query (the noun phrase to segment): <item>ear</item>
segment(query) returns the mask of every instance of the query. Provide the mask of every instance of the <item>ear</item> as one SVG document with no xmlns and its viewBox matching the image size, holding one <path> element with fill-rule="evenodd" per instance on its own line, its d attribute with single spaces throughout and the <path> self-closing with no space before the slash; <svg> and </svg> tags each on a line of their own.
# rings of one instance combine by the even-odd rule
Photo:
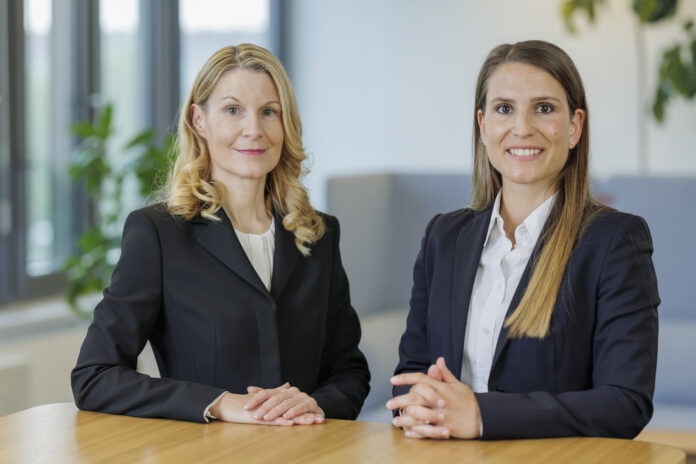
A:
<svg viewBox="0 0 696 464">
<path fill-rule="evenodd" d="M 206 126 L 205 121 L 203 109 L 197 104 L 192 104 L 190 108 L 191 114 L 191 121 L 194 128 L 199 135 L 204 138 L 207 138 Z"/>
<path fill-rule="evenodd" d="M 582 135 L 582 132 L 586 115 L 586 112 L 582 109 L 577 109 L 574 114 L 571 118 L 570 125 L 569 136 L 572 143 L 569 143 L 570 147 L 571 148 L 575 147 L 578 143 Z"/>
<path fill-rule="evenodd" d="M 484 117 L 483 113 L 481 109 L 478 109 L 476 114 L 477 118 L 477 122 L 479 126 L 480 134 L 481 138 L 485 145 L 486 141 L 486 131 Z"/>
</svg>

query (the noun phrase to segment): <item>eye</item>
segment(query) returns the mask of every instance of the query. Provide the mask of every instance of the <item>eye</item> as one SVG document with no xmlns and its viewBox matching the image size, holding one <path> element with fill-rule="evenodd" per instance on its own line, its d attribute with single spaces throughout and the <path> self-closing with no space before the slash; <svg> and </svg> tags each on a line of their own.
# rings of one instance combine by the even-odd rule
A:
<svg viewBox="0 0 696 464">
<path fill-rule="evenodd" d="M 511 105 L 506 103 L 501 103 L 503 104 L 500 104 L 495 107 L 495 111 L 500 114 L 510 114 L 512 111 L 512 107 Z"/>
<path fill-rule="evenodd" d="M 278 111 L 276 109 L 272 108 L 268 107 L 270 108 L 263 108 L 261 111 L 262 116 L 267 117 L 273 117 L 278 115 Z"/>
<path fill-rule="evenodd" d="M 540 103 L 536 108 L 536 112 L 544 114 L 547 114 L 552 112 L 556 109 L 550 104 L 546 103 Z"/>
<path fill-rule="evenodd" d="M 225 111 L 226 112 L 231 115 L 239 115 L 241 112 L 241 110 L 239 106 L 234 105 L 226 108 Z"/>
</svg>

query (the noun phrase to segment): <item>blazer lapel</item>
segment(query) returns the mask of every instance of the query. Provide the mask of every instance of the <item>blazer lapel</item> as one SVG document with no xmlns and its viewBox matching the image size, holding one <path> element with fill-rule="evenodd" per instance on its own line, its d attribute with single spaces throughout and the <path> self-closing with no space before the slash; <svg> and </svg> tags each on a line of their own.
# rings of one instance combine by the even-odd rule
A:
<svg viewBox="0 0 696 464">
<path fill-rule="evenodd" d="M 493 208 L 491 204 L 486 210 L 474 213 L 476 218 L 459 231 L 453 257 L 454 263 L 452 287 L 451 321 L 453 362 L 449 366 L 453 373 L 460 379 L 462 365 L 464 336 L 473 286 L 488 228 Z"/>
<path fill-rule="evenodd" d="M 544 245 L 544 236 L 547 230 L 548 224 L 548 219 L 546 223 L 527 263 L 513 297 L 506 313 L 505 320 L 512 314 L 519 304 L 528 286 L 532 270 L 532 265 L 537 259 Z M 503 349 L 508 342 L 508 335 L 509 329 L 503 325 L 498 338 L 493 359 L 491 366 L 491 371 L 493 370 L 500 356 Z"/>
<path fill-rule="evenodd" d="M 220 223 L 202 219 L 194 221 L 202 225 L 203 229 L 196 239 L 198 243 L 223 264 L 260 292 L 265 295 L 269 294 L 265 286 L 254 269 L 240 243 L 228 217 L 222 208 L 215 214 L 221 219 Z"/>
<path fill-rule="evenodd" d="M 300 259 L 301 255 L 295 244 L 295 237 L 293 233 L 288 231 L 283 227 L 281 214 L 275 213 L 275 248 L 273 260 L 273 270 L 271 282 L 271 294 L 277 302 L 290 279 Z"/>
</svg>

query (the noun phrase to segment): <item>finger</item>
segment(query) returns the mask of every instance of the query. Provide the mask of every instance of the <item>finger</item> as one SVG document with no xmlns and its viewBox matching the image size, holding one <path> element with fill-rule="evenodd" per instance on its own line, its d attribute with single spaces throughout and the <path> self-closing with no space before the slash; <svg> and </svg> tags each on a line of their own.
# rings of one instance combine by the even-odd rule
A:
<svg viewBox="0 0 696 464">
<path fill-rule="evenodd" d="M 414 406 L 409 406 L 407 410 L 407 416 L 415 421 L 413 425 L 416 425 L 416 423 L 425 424 L 437 424 L 442 422 L 445 418 L 445 414 L 441 411 L 434 410 L 430 408 L 416 405 Z"/>
<path fill-rule="evenodd" d="M 426 438 L 428 438 L 424 436 L 409 428 L 404 430 L 404 435 L 408 438 L 421 439 Z"/>
<path fill-rule="evenodd" d="M 261 420 L 257 422 L 260 424 L 272 425 L 281 426 L 287 426 L 294 425 L 294 421 L 279 417 L 271 421 L 265 421 Z"/>
<path fill-rule="evenodd" d="M 424 437 L 436 439 L 446 439 L 450 438 L 450 432 L 447 427 L 431 425 L 419 425 L 411 427 L 411 432 L 414 432 Z"/>
<path fill-rule="evenodd" d="M 425 384 L 419 383 L 412 387 L 409 393 L 418 395 L 422 397 L 430 406 L 437 407 L 441 408 L 445 406 L 445 401 L 440 394 L 431 387 Z"/>
<path fill-rule="evenodd" d="M 268 413 L 282 402 L 287 399 L 297 394 L 300 391 L 295 387 L 288 388 L 286 389 L 281 387 L 280 389 L 274 389 L 275 394 L 258 407 L 254 413 L 254 417 L 257 419 L 265 418 Z M 276 415 L 272 417 L 278 417 Z"/>
<path fill-rule="evenodd" d="M 262 388 L 254 386 L 248 386 L 247 388 L 247 392 L 251 394 L 255 393 L 259 391 L 264 390 Z"/>
<path fill-rule="evenodd" d="M 271 409 L 263 416 L 264 420 L 273 420 L 278 417 L 282 416 L 292 408 L 300 405 L 304 403 L 303 394 L 299 394 L 288 397 L 276 405 L 276 406 Z M 291 419 L 291 417 L 284 417 L 287 419 Z M 306 413 L 306 410 L 301 411 Z"/>
<path fill-rule="evenodd" d="M 247 410 L 251 410 L 255 409 L 261 405 L 266 401 L 273 396 L 283 392 L 290 388 L 290 384 L 286 382 L 286 383 L 276 388 L 272 389 L 264 389 L 257 387 L 251 386 L 246 389 L 255 389 L 259 388 L 257 392 L 252 394 L 251 398 L 249 398 L 245 404 L 244 408 Z"/>
<path fill-rule="evenodd" d="M 393 418 L 392 423 L 394 426 L 404 428 L 404 430 L 408 429 L 416 425 L 426 425 L 424 421 L 421 420 L 407 414 L 401 414 Z"/>
<path fill-rule="evenodd" d="M 419 395 L 414 393 L 410 393 L 398 396 L 391 399 L 386 403 L 386 407 L 392 410 L 402 408 L 413 405 L 428 405 L 427 401 Z"/>
<path fill-rule="evenodd" d="M 434 364 L 430 366 L 428 370 L 427 375 L 437 380 L 442 381 L 443 381 L 443 375 L 441 370 Z"/>
<path fill-rule="evenodd" d="M 254 393 L 252 393 L 250 398 L 246 402 L 244 406 L 245 410 L 251 410 L 255 409 L 262 404 L 271 397 L 273 393 L 272 390 L 264 389 L 260 389 Z"/>
<path fill-rule="evenodd" d="M 436 362 L 437 367 L 441 370 L 443 377 L 444 382 L 459 382 L 459 379 L 447 368 L 444 357 L 439 357 Z"/>
<path fill-rule="evenodd" d="M 405 373 L 394 376 L 389 381 L 394 385 L 414 385 L 418 383 L 423 383 L 431 386 L 436 389 L 439 381 L 423 373 L 417 372 L 411 372 L 409 373 Z"/>
<path fill-rule="evenodd" d="M 282 416 L 288 419 L 291 419 L 296 416 L 300 415 L 304 413 L 311 413 L 315 412 L 314 407 L 316 406 L 316 402 L 312 398 L 305 396 L 303 400 L 296 404 L 290 407 Z"/>
<path fill-rule="evenodd" d="M 310 425 L 315 423 L 316 418 L 316 414 L 312 413 L 305 413 L 296 416 L 292 418 L 292 422 L 299 425 Z"/>
</svg>

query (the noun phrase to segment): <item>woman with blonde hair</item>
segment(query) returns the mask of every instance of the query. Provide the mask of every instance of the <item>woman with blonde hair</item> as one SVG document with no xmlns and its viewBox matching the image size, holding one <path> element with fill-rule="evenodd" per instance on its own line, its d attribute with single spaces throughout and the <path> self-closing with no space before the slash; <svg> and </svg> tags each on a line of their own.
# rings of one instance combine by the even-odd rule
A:
<svg viewBox="0 0 696 464">
<path fill-rule="evenodd" d="M 659 302 L 649 229 L 642 218 L 602 206 L 591 197 L 588 180 L 589 150 L 588 108 L 580 75 L 568 55 L 555 45 L 539 40 L 500 45 L 490 52 L 479 73 L 475 99 L 473 196 L 469 208 L 435 216 L 427 227 L 415 268 L 411 308 L 399 349 L 400 361 L 392 380 L 395 396 L 386 406 L 400 413 L 393 420 L 409 437 L 506 439 L 583 435 L 633 438 L 651 418 L 657 347 L 657 307 Z"/>
<path fill-rule="evenodd" d="M 280 62 L 268 51 L 252 44 L 224 47 L 209 58 L 197 76 L 181 112 L 178 137 L 178 156 L 167 181 L 163 201 L 130 214 L 124 227 L 121 257 L 89 328 L 71 378 L 76 404 L 82 409 L 145 417 L 159 417 L 202 422 L 214 418 L 225 421 L 281 425 L 322 423 L 325 418 L 355 419 L 369 390 L 369 370 L 359 349 L 360 329 L 358 318 L 350 303 L 348 284 L 339 253 L 339 225 L 335 218 L 315 211 L 301 182 L 305 157 L 301 136 L 301 125 L 292 86 Z M 150 340 L 162 378 L 155 378 L 136 372 L 137 356 Z"/>
</svg>

